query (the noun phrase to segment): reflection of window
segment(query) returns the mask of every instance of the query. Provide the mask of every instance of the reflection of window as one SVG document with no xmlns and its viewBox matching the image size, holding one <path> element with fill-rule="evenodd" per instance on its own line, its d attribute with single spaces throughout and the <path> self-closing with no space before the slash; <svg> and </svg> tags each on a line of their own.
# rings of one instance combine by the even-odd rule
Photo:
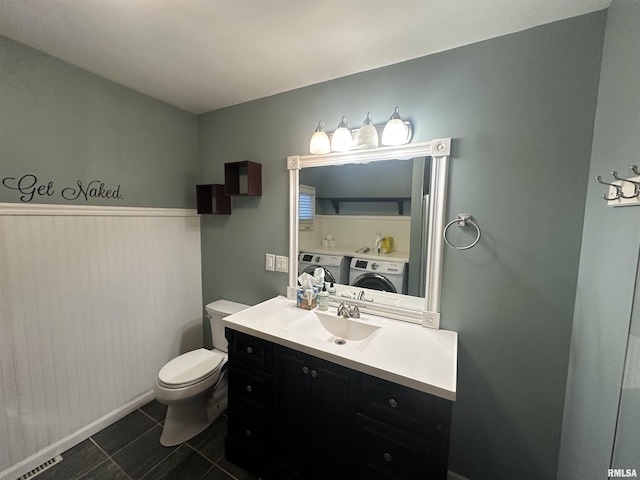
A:
<svg viewBox="0 0 640 480">
<path fill-rule="evenodd" d="M 299 188 L 299 230 L 314 230 L 315 206 L 315 198 L 316 192 L 314 187 L 301 184 Z"/>
</svg>

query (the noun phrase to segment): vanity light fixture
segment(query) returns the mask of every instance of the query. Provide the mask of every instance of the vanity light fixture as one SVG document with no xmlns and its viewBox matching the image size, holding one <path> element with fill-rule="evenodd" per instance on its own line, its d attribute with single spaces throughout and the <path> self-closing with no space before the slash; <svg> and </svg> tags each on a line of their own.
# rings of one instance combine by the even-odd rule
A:
<svg viewBox="0 0 640 480">
<path fill-rule="evenodd" d="M 399 107 L 396 106 L 394 112 L 385 126 L 382 134 L 382 138 L 381 142 L 383 145 L 392 146 L 402 145 L 408 143 L 407 139 L 408 135 L 407 127 L 399 115 Z"/>
<path fill-rule="evenodd" d="M 346 116 L 343 116 L 341 121 L 338 125 L 337 129 L 333 133 L 331 141 L 331 150 L 338 152 L 346 152 L 350 151 L 353 147 L 353 139 L 352 134 L 347 127 L 347 120 Z"/>
<path fill-rule="evenodd" d="M 369 111 L 364 121 L 362 127 L 358 131 L 356 139 L 356 148 L 363 149 L 368 149 L 377 148 L 379 145 L 379 139 L 377 131 L 375 127 L 372 122 L 372 115 Z"/>
<path fill-rule="evenodd" d="M 399 114 L 399 107 L 396 106 L 393 114 L 386 124 L 373 125 L 371 112 L 368 112 L 362 127 L 351 130 L 347 128 L 347 117 L 343 116 L 335 131 L 327 133 L 325 129 L 325 123 L 320 121 L 310 141 L 310 154 L 326 154 L 332 152 L 348 152 L 354 149 L 359 150 L 375 149 L 381 146 L 398 146 L 408 144 L 411 140 L 413 133 L 413 127 L 411 122 L 402 120 Z"/>
<path fill-rule="evenodd" d="M 324 121 L 320 121 L 314 133 L 311 138 L 310 145 L 310 154 L 325 154 L 331 152 L 330 140 L 326 133 L 325 129 L 325 125 Z"/>
</svg>

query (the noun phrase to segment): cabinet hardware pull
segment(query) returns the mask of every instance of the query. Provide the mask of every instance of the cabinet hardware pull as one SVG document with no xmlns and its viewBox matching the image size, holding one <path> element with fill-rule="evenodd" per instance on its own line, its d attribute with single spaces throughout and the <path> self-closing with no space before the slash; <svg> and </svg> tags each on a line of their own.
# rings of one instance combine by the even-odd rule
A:
<svg viewBox="0 0 640 480">
<path fill-rule="evenodd" d="M 302 369 L 304 375 L 305 373 L 305 375 L 309 373 L 309 368 L 305 366 Z"/>
<path fill-rule="evenodd" d="M 246 389 L 250 394 L 252 391 L 252 387 L 251 385 L 247 385 L 246 388 Z"/>
<path fill-rule="evenodd" d="M 311 371 L 311 376 L 314 378 L 316 378 L 318 374 L 316 374 L 318 373 L 314 370 Z"/>
<path fill-rule="evenodd" d="M 248 346 L 246 349 L 247 353 L 250 354 L 254 351 L 253 350 L 251 346 Z"/>
<path fill-rule="evenodd" d="M 250 437 L 252 434 L 253 433 L 249 430 L 246 430 L 245 433 L 247 437 Z"/>
<path fill-rule="evenodd" d="M 397 401 L 395 399 L 391 398 L 388 403 L 392 408 L 396 408 L 398 405 Z"/>
<path fill-rule="evenodd" d="M 385 453 L 384 452 L 383 457 L 386 462 L 390 462 L 392 461 L 392 457 L 391 454 L 387 453 Z"/>
</svg>

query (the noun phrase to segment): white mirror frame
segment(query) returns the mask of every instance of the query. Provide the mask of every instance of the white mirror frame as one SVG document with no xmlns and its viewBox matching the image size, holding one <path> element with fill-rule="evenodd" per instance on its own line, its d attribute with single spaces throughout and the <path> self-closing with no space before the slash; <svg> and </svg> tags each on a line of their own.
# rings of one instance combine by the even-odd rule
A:
<svg viewBox="0 0 640 480">
<path fill-rule="evenodd" d="M 367 307 L 367 312 L 378 315 L 420 324 L 429 328 L 439 328 L 442 261 L 444 244 L 442 235 L 446 203 L 447 170 L 451 144 L 451 138 L 442 138 L 426 142 L 410 144 L 396 147 L 382 147 L 374 149 L 319 155 L 291 156 L 287 157 L 287 168 L 289 172 L 289 202 L 290 206 L 289 219 L 289 285 L 287 289 L 287 297 L 292 299 L 296 297 L 298 255 L 299 251 L 298 238 L 298 217 L 299 171 L 302 168 L 394 160 L 407 160 L 417 157 L 431 157 L 429 214 L 428 219 L 427 251 L 423 308 L 417 309 L 380 304 L 365 303 L 350 299 L 345 299 L 346 303 L 359 304 Z"/>
</svg>

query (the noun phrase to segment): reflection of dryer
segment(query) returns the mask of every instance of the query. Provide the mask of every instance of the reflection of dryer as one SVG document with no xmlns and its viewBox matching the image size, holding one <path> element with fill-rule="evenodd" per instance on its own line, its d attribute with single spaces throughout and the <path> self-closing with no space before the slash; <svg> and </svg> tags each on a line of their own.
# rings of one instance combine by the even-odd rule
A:
<svg viewBox="0 0 640 480">
<path fill-rule="evenodd" d="M 350 264 L 349 284 L 356 287 L 365 288 L 374 290 L 405 294 L 407 290 L 406 285 L 406 263 L 402 262 L 397 262 L 381 261 L 353 258 Z"/>
<path fill-rule="evenodd" d="M 303 253 L 299 254 L 298 275 L 304 272 L 313 275 L 316 267 L 323 267 L 325 271 L 325 281 L 341 284 L 347 284 L 348 280 L 348 271 L 349 263 L 347 257 L 313 253 Z"/>
</svg>

